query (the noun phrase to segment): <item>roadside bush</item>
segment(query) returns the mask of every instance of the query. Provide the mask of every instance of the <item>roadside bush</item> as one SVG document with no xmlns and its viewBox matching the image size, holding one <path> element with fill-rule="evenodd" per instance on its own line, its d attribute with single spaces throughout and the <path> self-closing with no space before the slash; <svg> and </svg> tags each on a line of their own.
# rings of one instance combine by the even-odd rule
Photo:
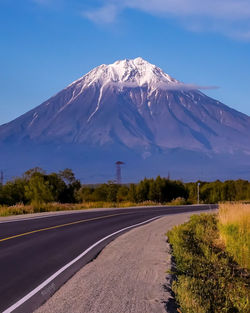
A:
<svg viewBox="0 0 250 313">
<path fill-rule="evenodd" d="M 242 271 L 230 256 L 215 244 L 219 238 L 219 234 L 216 216 L 209 214 L 193 215 L 189 222 L 175 227 L 166 234 L 173 249 L 173 255 L 175 259 L 177 280 L 173 284 L 173 290 L 183 313 L 201 313 L 242 312 L 247 312 L 249 305 L 249 288 L 246 275 L 242 275 Z"/>
<path fill-rule="evenodd" d="M 172 205 L 183 205 L 187 204 L 187 203 L 186 199 L 182 198 L 183 197 L 179 197 L 175 199 L 174 199 L 169 203 Z"/>
</svg>

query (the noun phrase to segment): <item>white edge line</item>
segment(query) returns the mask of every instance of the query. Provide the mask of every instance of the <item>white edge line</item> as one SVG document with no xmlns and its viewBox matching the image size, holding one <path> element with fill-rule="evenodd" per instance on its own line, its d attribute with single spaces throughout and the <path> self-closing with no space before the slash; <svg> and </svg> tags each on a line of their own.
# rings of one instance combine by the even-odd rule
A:
<svg viewBox="0 0 250 313">
<path fill-rule="evenodd" d="M 74 259 L 68 263 L 52 275 L 42 283 L 25 296 L 1 313 L 8 313 L 12 312 L 28 300 L 53 280 L 68 268 L 84 256 L 95 247 L 107 239 L 121 232 L 134 227 L 142 225 L 159 218 L 165 215 L 161 215 L 150 219 L 143 222 L 126 227 L 115 232 L 101 239 L 95 243 Z"/>
</svg>

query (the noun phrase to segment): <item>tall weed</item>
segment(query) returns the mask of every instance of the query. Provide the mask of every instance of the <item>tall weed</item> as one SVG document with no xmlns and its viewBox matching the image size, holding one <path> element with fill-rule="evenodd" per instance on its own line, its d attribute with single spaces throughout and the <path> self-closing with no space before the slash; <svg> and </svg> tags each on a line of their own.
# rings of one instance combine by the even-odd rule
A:
<svg viewBox="0 0 250 313">
<path fill-rule="evenodd" d="M 250 204 L 236 203 L 227 203 L 219 205 L 219 214 L 218 216 L 219 220 L 219 224 L 220 238 L 224 241 L 226 249 L 239 264 L 241 267 L 245 268 L 250 269 Z"/>
</svg>

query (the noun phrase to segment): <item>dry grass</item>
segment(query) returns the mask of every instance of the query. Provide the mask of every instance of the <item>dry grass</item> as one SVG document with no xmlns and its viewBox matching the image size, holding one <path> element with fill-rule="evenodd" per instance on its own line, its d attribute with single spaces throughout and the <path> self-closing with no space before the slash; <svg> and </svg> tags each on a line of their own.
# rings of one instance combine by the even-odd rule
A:
<svg viewBox="0 0 250 313">
<path fill-rule="evenodd" d="M 250 204 L 240 203 L 224 203 L 219 205 L 219 219 L 220 223 L 224 224 L 235 223 L 246 225 L 243 227 L 250 227 Z"/>
<path fill-rule="evenodd" d="M 186 205 L 187 203 L 186 199 L 185 199 L 181 197 L 177 197 L 177 198 L 172 200 L 169 204 L 172 205 Z"/>
<path fill-rule="evenodd" d="M 38 207 L 31 205 L 27 205 L 19 204 L 12 206 L 0 206 L 0 216 L 8 216 L 13 215 L 26 214 L 42 212 L 64 211 L 71 210 L 79 210 L 95 208 L 119 208 L 137 206 L 145 206 L 160 205 L 156 203 L 151 201 L 146 201 L 141 203 L 125 202 L 115 203 L 117 202 L 106 202 L 100 201 L 98 202 L 87 202 L 79 204 L 71 204 L 51 203 L 45 204 Z"/>
<path fill-rule="evenodd" d="M 238 203 L 226 203 L 224 204 L 220 204 L 218 217 L 219 219 L 219 227 L 221 239 L 225 242 L 226 249 L 240 265 L 244 268 L 250 269 L 250 204 Z"/>
</svg>

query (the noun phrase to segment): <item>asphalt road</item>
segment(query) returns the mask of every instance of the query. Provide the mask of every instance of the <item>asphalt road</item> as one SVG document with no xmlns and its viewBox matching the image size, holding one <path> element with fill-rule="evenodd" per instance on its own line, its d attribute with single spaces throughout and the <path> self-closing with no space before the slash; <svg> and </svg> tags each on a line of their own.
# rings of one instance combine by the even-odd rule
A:
<svg viewBox="0 0 250 313">
<path fill-rule="evenodd" d="M 152 207 L 127 209 L 107 210 L 103 210 L 96 212 L 89 211 L 70 214 L 50 216 L 39 218 L 33 218 L 0 223 L 0 312 L 32 312 L 43 303 L 63 284 L 77 271 L 83 266 L 95 258 L 102 249 L 106 245 L 115 238 L 129 229 L 110 236 L 109 235 L 123 229 L 139 223 L 142 223 L 155 217 L 171 214 L 211 209 L 217 206 L 179 206 L 177 207 Z"/>
</svg>

